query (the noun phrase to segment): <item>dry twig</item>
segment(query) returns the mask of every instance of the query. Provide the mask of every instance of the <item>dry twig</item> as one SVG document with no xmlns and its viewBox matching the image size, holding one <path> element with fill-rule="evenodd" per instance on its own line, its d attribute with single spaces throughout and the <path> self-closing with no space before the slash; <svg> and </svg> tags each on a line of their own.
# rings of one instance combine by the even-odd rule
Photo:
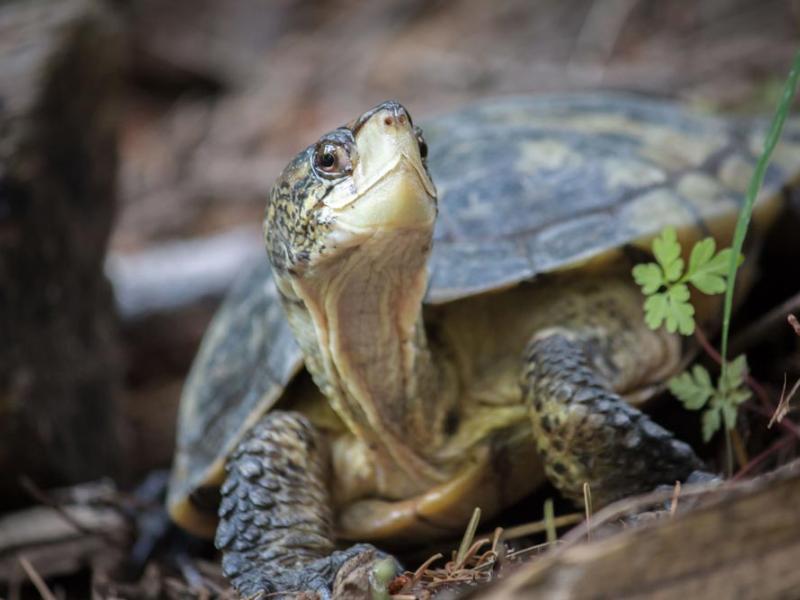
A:
<svg viewBox="0 0 800 600">
<path fill-rule="evenodd" d="M 591 525 L 592 507 L 591 490 L 588 482 L 584 482 L 583 487 L 583 491 L 585 510 L 585 515 L 586 533 L 587 541 L 591 541 Z"/>
<path fill-rule="evenodd" d="M 20 555 L 18 557 L 18 561 L 37 590 L 43 600 L 57 600 L 54 594 L 50 590 L 42 578 L 28 559 Z"/>
<path fill-rule="evenodd" d="M 504 530 L 504 539 L 509 540 L 540 533 L 547 532 L 548 526 L 548 519 L 546 518 L 541 520 L 512 527 Z M 584 513 L 571 513 L 566 515 L 561 515 L 552 519 L 552 525 L 554 529 L 577 524 L 584 519 Z"/>
<path fill-rule="evenodd" d="M 681 481 L 676 481 L 670 506 L 670 516 L 673 518 L 677 510 L 679 497 L 681 492 Z"/>
<path fill-rule="evenodd" d="M 787 383 L 785 373 L 784 375 L 784 381 L 780 398 L 777 406 L 768 424 L 769 429 L 775 422 L 781 423 L 783 419 L 790 410 L 789 404 L 791 399 L 800 387 L 800 379 L 797 380 L 787 395 L 786 388 Z M 796 335 L 800 336 L 800 323 L 793 314 L 789 314 L 787 320 L 789 324 L 793 329 Z"/>
<path fill-rule="evenodd" d="M 114 547 L 121 548 L 126 548 L 125 541 L 116 538 L 105 530 L 88 528 L 81 523 L 76 519 L 59 503 L 53 500 L 45 491 L 40 488 L 27 476 L 20 477 L 20 484 L 27 493 L 35 500 L 53 510 L 66 522 L 70 524 L 78 532 L 88 536 L 97 536 L 105 542 Z"/>
</svg>

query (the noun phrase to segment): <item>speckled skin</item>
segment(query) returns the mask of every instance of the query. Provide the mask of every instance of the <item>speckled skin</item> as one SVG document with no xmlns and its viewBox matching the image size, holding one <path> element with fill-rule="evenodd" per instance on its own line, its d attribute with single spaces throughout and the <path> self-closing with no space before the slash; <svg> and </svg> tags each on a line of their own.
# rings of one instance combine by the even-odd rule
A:
<svg viewBox="0 0 800 600">
<path fill-rule="evenodd" d="M 289 163 L 272 189 L 266 211 L 266 220 L 273 226 L 273 235 L 265 236 L 265 244 L 271 264 L 276 271 L 283 272 L 291 267 L 306 264 L 314 253 L 318 253 L 322 248 L 323 235 L 328 226 L 314 210 L 318 202 L 324 198 L 332 187 L 332 182 L 315 177 L 311 172 L 311 162 L 314 150 L 314 144 L 301 152 Z M 322 138 L 350 142 L 353 136 L 348 129 L 338 129 Z"/>
<path fill-rule="evenodd" d="M 592 351 L 600 341 L 586 330 L 559 328 L 539 333 L 526 349 L 522 382 L 525 396 L 530 405 L 534 437 L 548 477 L 563 495 L 580 505 L 584 502 L 584 482 L 590 485 L 593 506 L 603 506 L 631 494 L 649 491 L 662 484 L 685 480 L 694 472 L 704 468 L 689 445 L 679 440 L 640 411 L 630 406 L 614 389 L 613 374 L 605 372 L 604 356 Z"/>
<path fill-rule="evenodd" d="M 275 411 L 264 416 L 232 454 L 226 466 L 227 478 L 221 490 L 220 521 L 215 540 L 216 546 L 223 551 L 223 572 L 242 595 L 253 596 L 259 593 L 279 594 L 299 590 L 316 593 L 322 598 L 328 598 L 335 575 L 347 561 L 359 555 L 368 554 L 374 560 L 386 556 L 365 544 L 356 545 L 345 551 L 335 551 L 333 535 L 333 516 L 328 487 L 329 465 L 324 442 L 309 421 L 301 414 Z"/>
<path fill-rule="evenodd" d="M 439 212 L 430 260 L 431 278 L 411 343 L 419 365 L 410 371 L 415 394 L 372 398 L 381 423 L 353 418 L 318 346 L 307 308 L 288 283 L 327 251 L 324 241 L 333 224 L 316 210 L 333 185 L 311 174 L 312 146 L 294 158 L 275 186 L 267 210 L 267 249 L 274 271 L 261 264 L 236 288 L 209 330 L 182 398 L 178 447 L 169 503 L 174 518 L 197 533 L 211 533 L 217 521 L 205 510 L 207 494 L 222 483 L 224 460 L 230 456 L 217 539 L 227 570 L 240 590 L 312 590 L 325 594 L 334 586 L 335 570 L 326 556 L 341 540 L 390 542 L 457 535 L 476 504 L 490 516 L 533 490 L 541 481 L 542 468 L 567 497 L 581 501 L 583 481 L 589 481 L 595 505 L 686 476 L 701 465 L 690 449 L 633 407 L 677 369 L 682 347 L 676 336 L 650 332 L 643 323 L 640 293 L 630 278 L 631 261 L 642 257 L 652 236 L 667 224 L 675 225 L 685 248 L 701 235 L 713 235 L 721 247 L 727 243 L 763 130 L 759 123 L 733 122 L 692 112 L 674 104 L 621 95 L 576 95 L 488 102 L 439 119 L 425 128 L 430 154 L 428 169 L 439 191 Z M 799 171 L 800 135 L 791 126 L 767 178 L 752 224 L 756 241 L 779 209 L 779 189 Z M 267 442 L 304 466 L 297 478 L 288 477 L 276 452 L 263 453 Z M 305 526 L 284 526 L 294 505 L 313 517 Z M 696 298 L 698 320 L 714 320 L 717 304 Z M 350 142 L 357 121 L 327 136 Z M 346 555 L 361 563 L 374 550 L 360 546 Z M 271 487 L 280 487 L 262 507 L 251 502 Z M 317 385 L 294 378 L 303 362 Z M 376 358 L 374 368 L 389 376 L 395 367 Z M 287 579 L 282 573 L 287 560 L 294 565 Z"/>
</svg>

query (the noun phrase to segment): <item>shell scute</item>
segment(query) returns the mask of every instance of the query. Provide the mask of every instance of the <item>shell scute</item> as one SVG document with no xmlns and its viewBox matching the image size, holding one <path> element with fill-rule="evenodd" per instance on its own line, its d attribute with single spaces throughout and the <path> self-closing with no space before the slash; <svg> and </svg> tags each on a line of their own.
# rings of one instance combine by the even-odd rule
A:
<svg viewBox="0 0 800 600">
<path fill-rule="evenodd" d="M 675 103 L 621 94 L 578 94 L 509 98 L 473 106 L 435 121 L 425 129 L 430 151 L 429 167 L 440 193 L 440 211 L 431 263 L 432 278 L 426 301 L 439 304 L 486 290 L 504 288 L 549 272 L 576 267 L 592 259 L 608 259 L 623 245 L 644 246 L 667 224 L 677 228 L 686 242 L 730 226 L 741 202 L 765 127 L 764 122 L 719 118 Z M 775 162 L 768 170 L 760 202 L 774 201 L 781 185 L 800 169 L 800 154 L 789 151 L 800 141 L 797 125 L 791 125 L 785 134 L 786 142 L 777 148 Z"/>
</svg>

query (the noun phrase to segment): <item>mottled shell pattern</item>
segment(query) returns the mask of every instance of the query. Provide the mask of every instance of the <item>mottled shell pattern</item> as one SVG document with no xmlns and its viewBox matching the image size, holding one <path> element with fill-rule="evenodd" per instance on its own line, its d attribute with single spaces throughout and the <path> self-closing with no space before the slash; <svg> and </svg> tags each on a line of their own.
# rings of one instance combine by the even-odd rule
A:
<svg viewBox="0 0 800 600">
<path fill-rule="evenodd" d="M 632 248 L 648 249 L 651 239 L 666 225 L 674 225 L 684 241 L 712 233 L 728 239 L 766 131 L 765 121 L 726 119 L 691 110 L 676 103 L 625 94 L 582 94 L 511 98 L 487 101 L 422 124 L 429 149 L 429 168 L 439 192 L 439 215 L 435 232 L 427 303 L 440 304 L 477 294 L 501 290 L 546 273 L 568 269 L 591 269 Z M 239 281 L 210 325 L 187 382 L 181 403 L 175 465 L 170 490 L 170 504 L 186 500 L 191 493 L 220 485 L 225 458 L 249 426 L 274 405 L 302 366 L 302 357 L 285 319 L 266 259 Z M 766 176 L 759 203 L 778 205 L 783 188 L 800 172 L 800 127 L 790 124 Z"/>
</svg>

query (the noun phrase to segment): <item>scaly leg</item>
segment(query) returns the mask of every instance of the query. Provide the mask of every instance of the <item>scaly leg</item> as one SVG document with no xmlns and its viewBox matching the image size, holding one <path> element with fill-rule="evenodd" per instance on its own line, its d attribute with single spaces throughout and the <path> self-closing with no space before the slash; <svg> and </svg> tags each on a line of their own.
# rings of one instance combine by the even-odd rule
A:
<svg viewBox="0 0 800 600">
<path fill-rule="evenodd" d="M 322 598 L 329 598 L 337 575 L 350 577 L 354 569 L 364 570 L 365 577 L 374 563 L 386 556 L 367 544 L 360 544 L 343 551 L 335 551 L 332 528 L 333 515 L 328 490 L 328 458 L 326 450 L 315 429 L 305 417 L 298 413 L 275 411 L 267 414 L 249 433 L 229 459 L 219 512 L 220 519 L 215 544 L 223 553 L 223 571 L 240 594 L 246 597 L 263 594 L 295 595 L 302 592 L 315 593 Z"/>
<path fill-rule="evenodd" d="M 593 505 L 598 507 L 628 495 L 649 491 L 661 484 L 670 484 L 688 477 L 703 466 L 692 449 L 624 400 L 617 391 L 634 383 L 654 383 L 647 378 L 662 368 L 669 359 L 662 350 L 670 345 L 661 343 L 667 338 L 646 329 L 642 320 L 630 315 L 630 297 L 624 288 L 619 292 L 620 305 L 606 298 L 590 311 L 591 317 L 542 331 L 535 335 L 526 350 L 522 382 L 524 395 L 530 408 L 535 439 L 549 478 L 564 495 L 579 504 L 583 504 L 583 483 L 589 482 Z"/>
</svg>

